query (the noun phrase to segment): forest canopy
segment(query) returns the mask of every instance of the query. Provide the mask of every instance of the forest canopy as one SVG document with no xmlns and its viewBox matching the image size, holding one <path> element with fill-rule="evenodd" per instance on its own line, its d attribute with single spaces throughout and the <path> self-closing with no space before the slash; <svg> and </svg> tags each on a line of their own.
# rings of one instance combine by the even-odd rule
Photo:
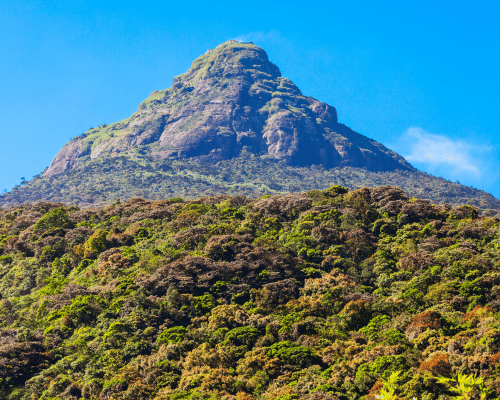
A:
<svg viewBox="0 0 500 400">
<path fill-rule="evenodd" d="M 146 200 L 138 198 L 101 207 L 78 207 L 50 201 L 0 208 L 0 397 L 8 400 L 91 399 L 282 399 L 373 399 L 392 390 L 399 399 L 450 399 L 457 395 L 458 379 L 472 381 L 469 398 L 500 397 L 500 217 L 481 215 L 476 207 L 433 203 L 410 196 L 396 187 L 363 188 L 352 191 L 337 185 L 325 189 L 256 198 L 222 195 L 192 199 Z"/>
</svg>

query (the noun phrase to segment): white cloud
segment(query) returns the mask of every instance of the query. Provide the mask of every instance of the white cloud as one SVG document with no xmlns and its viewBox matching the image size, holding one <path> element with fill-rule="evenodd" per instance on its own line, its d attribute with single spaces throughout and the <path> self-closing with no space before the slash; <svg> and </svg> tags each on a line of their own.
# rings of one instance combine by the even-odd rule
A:
<svg viewBox="0 0 500 400">
<path fill-rule="evenodd" d="M 245 34 L 237 36 L 236 39 L 241 42 L 268 43 L 269 42 L 282 42 L 286 40 L 283 37 L 281 32 L 277 30 L 273 30 L 269 31 L 263 31 L 249 32 Z"/>
<path fill-rule="evenodd" d="M 418 127 L 413 127 L 406 130 L 401 137 L 401 144 L 399 147 L 404 144 L 405 149 L 411 153 L 403 155 L 411 164 L 420 164 L 427 167 L 426 169 L 448 171 L 453 175 L 473 175 L 478 178 L 481 176 L 482 167 L 482 153 L 493 151 L 493 146 L 481 145 L 474 144 L 463 140 L 454 140 L 444 135 L 432 134 Z"/>
</svg>

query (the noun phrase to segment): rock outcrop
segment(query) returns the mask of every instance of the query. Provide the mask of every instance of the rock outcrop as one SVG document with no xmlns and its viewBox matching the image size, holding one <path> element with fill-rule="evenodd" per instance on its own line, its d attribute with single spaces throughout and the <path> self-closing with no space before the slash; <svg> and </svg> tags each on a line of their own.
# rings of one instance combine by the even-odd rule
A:
<svg viewBox="0 0 500 400">
<path fill-rule="evenodd" d="M 415 170 L 407 161 L 381 144 L 358 133 L 338 122 L 336 109 L 311 97 L 304 96 L 296 85 L 288 79 L 281 76 L 279 68 L 271 62 L 263 49 L 250 43 L 241 43 L 229 41 L 197 58 L 187 72 L 175 78 L 170 88 L 152 93 L 129 119 L 110 125 L 101 126 L 73 139 L 61 149 L 44 175 L 51 176 L 66 172 L 93 159 L 131 154 L 162 159 L 171 157 L 188 158 L 212 163 L 237 156 L 243 150 L 259 155 L 266 154 L 295 166 L 322 165 L 327 168 L 348 166 L 364 168 L 370 171 Z"/>
</svg>

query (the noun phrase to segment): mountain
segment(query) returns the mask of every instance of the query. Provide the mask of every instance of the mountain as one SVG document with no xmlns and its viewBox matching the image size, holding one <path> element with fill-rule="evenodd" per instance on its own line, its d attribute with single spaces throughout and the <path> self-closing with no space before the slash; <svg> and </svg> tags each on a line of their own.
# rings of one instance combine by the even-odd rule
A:
<svg viewBox="0 0 500 400">
<path fill-rule="evenodd" d="M 279 68 L 271 62 L 263 49 L 251 43 L 241 43 L 231 40 L 197 58 L 187 72 L 174 78 L 171 88 L 153 92 L 130 118 L 110 125 L 102 125 L 74 138 L 63 147 L 44 174 L 0 197 L 0 207 L 28 201 L 48 200 L 89 204 L 109 203 L 118 197 L 129 198 L 136 196 L 157 199 L 175 196 L 181 194 L 190 197 L 213 193 L 242 193 L 254 195 L 324 188 L 336 182 L 352 188 L 390 184 L 399 186 L 410 194 L 430 199 L 435 202 L 468 203 L 484 209 L 500 209 L 500 202 L 487 193 L 460 185 L 419 172 L 402 157 L 374 140 L 368 138 L 339 123 L 335 108 L 303 94 L 293 82 L 281 76 Z"/>
<path fill-rule="evenodd" d="M 254 154 L 268 154 L 293 166 L 309 166 L 313 164 L 321 164 L 328 168 L 345 166 L 360 167 L 372 171 L 402 169 L 413 170 L 412 166 L 401 157 L 377 142 L 355 132 L 338 122 L 336 109 L 311 97 L 304 96 L 296 85 L 288 79 L 282 77 L 279 68 L 268 60 L 266 52 L 253 44 L 228 41 L 196 59 L 186 73 L 174 78 L 173 84 L 169 89 L 153 92 L 129 119 L 110 125 L 102 126 L 72 140 L 62 148 L 46 172 L 45 176 L 54 176 L 72 169 L 90 159 L 119 156 L 127 154 L 133 149 L 156 159 L 166 159 L 170 157 L 186 158 L 213 163 L 238 156 L 244 148 Z"/>
</svg>

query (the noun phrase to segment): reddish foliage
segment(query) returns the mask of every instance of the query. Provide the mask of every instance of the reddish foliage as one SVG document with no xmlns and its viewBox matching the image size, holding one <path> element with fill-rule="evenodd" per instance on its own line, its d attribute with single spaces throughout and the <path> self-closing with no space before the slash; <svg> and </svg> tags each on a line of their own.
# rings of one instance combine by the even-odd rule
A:
<svg viewBox="0 0 500 400">
<path fill-rule="evenodd" d="M 371 190 L 371 195 L 373 203 L 377 203 L 383 212 L 387 212 L 389 216 L 398 215 L 402 208 L 408 201 L 408 196 L 401 189 L 389 186 L 385 186 L 377 188 Z"/>
<path fill-rule="evenodd" d="M 85 226 L 81 226 L 68 231 L 65 235 L 65 238 L 68 243 L 68 245 L 73 246 L 79 244 L 85 243 L 85 242 L 94 232 L 95 231 Z"/>
<path fill-rule="evenodd" d="M 98 274 L 102 276 L 108 275 L 112 275 L 118 271 L 126 268 L 129 264 L 128 259 L 122 256 L 121 249 L 115 248 L 106 250 L 100 254 L 98 261 Z"/>
<path fill-rule="evenodd" d="M 431 253 L 443 247 L 445 247 L 445 243 L 441 240 L 438 239 L 438 235 L 434 235 L 427 238 L 421 243 L 417 246 L 420 252 L 424 252 Z"/>
<path fill-rule="evenodd" d="M 69 215 L 69 219 L 75 223 L 79 223 L 90 220 L 91 217 L 96 215 L 97 214 L 93 211 L 86 209 L 88 210 L 83 210 L 74 212 L 70 214 Z"/>
<path fill-rule="evenodd" d="M 411 340 L 417 337 L 428 329 L 438 330 L 442 328 L 442 324 L 440 315 L 436 312 L 432 311 L 427 311 L 423 313 L 418 315 L 417 315 L 406 329 L 406 335 L 409 340 Z"/>
<path fill-rule="evenodd" d="M 20 230 L 23 230 L 35 224 L 43 215 L 40 212 L 28 210 L 24 212 L 21 215 L 17 216 L 14 222 L 16 228 Z"/>
<path fill-rule="evenodd" d="M 377 241 L 377 237 L 370 233 L 368 233 L 361 229 L 350 230 L 345 232 L 341 234 L 341 241 L 349 241 L 353 245 L 359 245 L 363 243 L 369 245 L 374 245 Z"/>
<path fill-rule="evenodd" d="M 4 247 L 4 254 L 15 253 L 16 251 L 16 244 L 18 241 L 18 237 L 12 237 L 8 239 L 7 240 Z"/>
<path fill-rule="evenodd" d="M 167 209 L 158 207 L 151 210 L 146 210 L 141 212 L 135 213 L 134 214 L 134 215 L 130 217 L 129 222 L 134 222 L 143 220 L 148 218 L 155 219 L 169 219 L 172 215 L 172 213 Z"/>
<path fill-rule="evenodd" d="M 20 342 L 16 338 L 16 331 L 11 329 L 8 329 L 0 331 L 0 377 L 1 381 L 14 386 L 22 386 L 27 379 L 48 366 L 48 358 L 50 357 L 46 352 L 43 342 L 43 336 L 38 332 L 34 333 Z"/>
<path fill-rule="evenodd" d="M 494 232 L 494 230 L 488 230 L 486 229 L 482 226 L 476 223 L 477 224 L 470 224 L 466 225 L 461 228 L 460 235 L 462 238 L 471 239 L 479 239 L 487 235 L 495 233 Z"/>
<path fill-rule="evenodd" d="M 177 233 L 173 239 L 173 244 L 178 248 L 184 246 L 189 249 L 195 249 L 198 244 L 204 240 L 204 236 L 207 232 L 206 228 L 202 226 L 195 226 L 181 231 Z"/>
<path fill-rule="evenodd" d="M 500 352 L 496 353 L 491 356 L 490 356 L 488 361 L 490 365 L 494 367 L 495 366 L 500 362 Z"/>
<path fill-rule="evenodd" d="M 313 238 L 317 240 L 321 243 L 329 245 L 334 244 L 340 244 L 340 233 L 337 229 L 325 227 L 324 225 L 320 225 L 320 226 L 313 228 L 311 233 Z"/>
<path fill-rule="evenodd" d="M 175 286 L 180 293 L 203 294 L 205 290 L 209 290 L 217 281 L 228 281 L 236 276 L 240 276 L 240 285 L 249 285 L 253 287 L 261 287 L 274 281 L 282 280 L 284 276 L 289 274 L 289 263 L 282 256 L 259 247 L 254 247 L 243 240 L 244 236 L 240 236 L 241 243 L 229 244 L 222 243 L 233 236 L 216 236 L 213 241 L 208 243 L 206 250 L 210 247 L 215 250 L 214 246 L 219 239 L 221 246 L 234 246 L 238 253 L 233 262 L 217 262 L 210 258 L 189 256 L 177 261 L 169 263 L 163 267 L 159 268 L 155 273 L 147 277 L 142 277 L 137 280 L 137 284 L 143 287 L 153 294 L 159 296 L 164 295 L 170 286 Z M 289 281 L 293 283 L 293 293 L 296 288 L 295 280 L 286 279 L 282 282 L 286 287 L 271 286 L 267 288 L 272 292 L 273 301 L 281 302 L 290 300 L 288 293 Z M 228 284 L 225 293 L 230 296 L 244 287 L 239 288 L 235 285 Z M 257 280 L 258 275 L 263 269 L 270 270 L 269 274 L 265 280 Z"/>
<path fill-rule="evenodd" d="M 276 282 L 269 283 L 264 285 L 265 293 L 266 291 L 266 297 L 262 305 L 263 306 L 274 306 L 286 303 L 287 302 L 295 297 L 298 291 L 297 284 L 294 279 L 283 279 L 283 280 Z"/>
<path fill-rule="evenodd" d="M 52 209 L 57 208 L 64 206 L 64 204 L 59 202 L 45 202 L 41 201 L 43 202 L 38 202 L 33 204 L 31 207 L 32 210 L 43 214 L 47 213 L 48 211 Z"/>
<path fill-rule="evenodd" d="M 445 353 L 436 353 L 428 357 L 428 359 L 421 364 L 418 370 L 420 372 L 430 371 L 434 375 L 438 375 L 449 376 L 451 372 L 451 365 L 449 361 L 449 355 Z"/>
<path fill-rule="evenodd" d="M 455 207 L 451 209 L 450 214 L 452 214 L 455 218 L 462 219 L 472 218 L 473 219 L 477 218 L 479 214 L 478 209 L 474 207 L 465 205 L 463 206 Z"/>
<path fill-rule="evenodd" d="M 111 247 L 130 246 L 134 244 L 134 236 L 128 233 L 121 233 L 115 232 L 110 235 L 107 237 L 108 246 Z"/>
<path fill-rule="evenodd" d="M 418 200 L 404 205 L 401 210 L 402 216 L 400 217 L 400 221 L 406 223 L 418 222 L 424 219 L 430 219 L 436 217 L 436 211 L 434 207 L 430 205 L 428 201 L 422 200 Z"/>
<path fill-rule="evenodd" d="M 208 257 L 217 261 L 229 261 L 233 260 L 237 253 L 243 249 L 243 248 L 252 249 L 252 245 L 247 242 L 252 242 L 251 237 L 252 236 L 220 235 L 210 237 L 204 249 Z"/>
<path fill-rule="evenodd" d="M 266 215 L 275 215 L 287 218 L 291 217 L 292 214 L 301 211 L 309 209 L 313 201 L 304 194 L 291 194 L 284 196 L 275 196 L 268 198 L 261 199 L 254 203 L 254 207 L 258 209 Z"/>
<path fill-rule="evenodd" d="M 493 308 L 487 306 L 483 307 L 478 305 L 471 311 L 467 313 L 462 316 L 462 323 L 469 322 L 473 325 L 477 325 L 478 324 L 480 319 L 486 316 L 494 315 L 495 311 Z"/>
<path fill-rule="evenodd" d="M 62 325 L 65 326 L 70 327 L 72 326 L 72 322 L 70 317 L 68 316 L 70 315 L 65 315 L 62 320 Z"/>
<path fill-rule="evenodd" d="M 370 390 L 369 394 L 365 397 L 368 400 L 375 400 L 379 398 L 378 396 L 380 393 L 380 391 L 384 385 L 383 382 L 379 381 L 377 381 Z"/>
</svg>

